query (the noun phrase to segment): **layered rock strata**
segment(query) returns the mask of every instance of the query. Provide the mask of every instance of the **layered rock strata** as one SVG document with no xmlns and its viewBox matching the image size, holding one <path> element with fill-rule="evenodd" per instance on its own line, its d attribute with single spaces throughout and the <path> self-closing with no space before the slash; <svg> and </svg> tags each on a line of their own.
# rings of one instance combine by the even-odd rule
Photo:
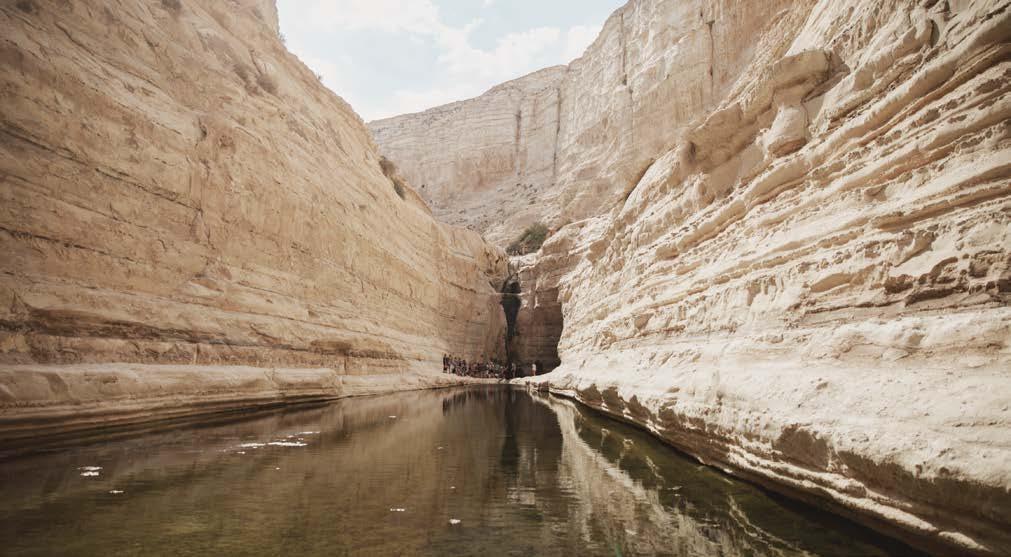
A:
<svg viewBox="0 0 1011 557">
<path fill-rule="evenodd" d="M 439 220 L 476 230 L 503 246 L 514 238 L 511 228 L 540 220 L 543 206 L 536 201 L 555 180 L 557 162 L 555 145 L 558 134 L 559 84 L 566 74 L 566 68 L 555 66 L 498 86 L 481 97 L 448 105 L 417 114 L 374 121 L 369 126 L 384 154 L 392 160 L 428 203 Z"/>
<path fill-rule="evenodd" d="M 633 0 L 614 15 L 584 57 L 569 66 L 562 81 L 557 177 L 534 202 L 556 231 L 533 261 L 517 260 L 527 298 L 557 304 L 562 320 L 559 369 L 534 382 L 647 428 L 707 463 L 854 517 L 942 554 L 1011 554 L 1011 375 L 1011 127 L 1011 10 L 1007 1 L 657 2 Z M 536 303 L 526 303 L 517 320 L 537 314 Z"/>
<path fill-rule="evenodd" d="M 401 197 L 381 170 L 377 150 L 360 118 L 284 48 L 278 34 L 274 2 L 246 0 L 224 4 L 207 0 L 76 2 L 26 0 L 0 6 L 2 36 L 0 150 L 0 254 L 0 429 L 86 419 L 90 424 L 123 411 L 140 418 L 150 409 L 234 408 L 247 402 L 341 395 L 346 375 L 396 376 L 404 387 L 442 384 L 440 361 L 445 352 L 473 359 L 502 352 L 504 323 L 496 289 L 506 275 L 505 255 L 472 232 L 439 224 L 409 186 Z M 396 388 L 399 381 L 377 380 Z"/>
<path fill-rule="evenodd" d="M 575 259 L 559 293 L 565 325 L 560 347 L 562 367 L 542 382 L 598 408 L 641 424 L 708 463 L 899 532 L 940 553 L 1004 554 L 1011 551 L 1010 447 L 1011 337 L 1011 162 L 1007 4 L 972 3 L 955 10 L 878 6 L 874 12 L 854 1 L 855 23 L 842 16 L 850 6 L 820 4 L 792 37 L 781 59 L 746 73 L 739 90 L 683 134 L 674 148 L 660 155 L 627 199 L 608 214 L 566 227 L 544 248 L 547 255 Z"/>
<path fill-rule="evenodd" d="M 799 24 L 787 1 L 747 2 L 688 2 L 664 1 L 635 1 L 616 11 L 606 22 L 601 33 L 583 56 L 567 66 L 552 67 L 498 86 L 480 97 L 413 114 L 375 121 L 368 124 L 384 154 L 394 160 L 432 206 L 437 218 L 481 231 L 488 240 L 503 246 L 516 239 L 527 225 L 541 221 L 555 228 L 592 216 L 621 200 L 648 166 L 695 117 L 716 107 L 747 66 L 766 62 L 776 54 L 755 46 L 753 37 Z"/>
</svg>

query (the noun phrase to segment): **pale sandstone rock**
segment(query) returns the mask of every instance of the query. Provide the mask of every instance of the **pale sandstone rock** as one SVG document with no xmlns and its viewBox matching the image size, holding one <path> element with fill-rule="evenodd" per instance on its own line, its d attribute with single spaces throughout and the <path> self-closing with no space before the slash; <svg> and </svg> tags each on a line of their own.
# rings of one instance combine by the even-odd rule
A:
<svg viewBox="0 0 1011 557">
<path fill-rule="evenodd" d="M 561 367 L 534 382 L 646 427 L 709 464 L 840 511 L 944 554 L 1011 554 L 1011 375 L 1011 127 L 1010 7 L 1006 1 L 925 2 L 836 1 L 707 3 L 633 0 L 613 16 L 594 45 L 568 69 L 562 83 L 557 178 L 541 188 L 539 216 L 559 228 L 536 257 L 516 260 L 526 300 L 519 317 L 542 338 L 527 340 L 535 347 L 558 335 Z M 548 299 L 565 325 L 561 332 L 536 325 Z M 508 234 L 489 228 L 494 241 L 510 240 L 520 226 L 507 220 Z M 470 185 L 441 185 L 447 196 Z M 471 147 L 475 153 L 485 147 L 478 133 Z M 379 129 L 381 148 L 396 159 Z M 493 196 L 484 211 L 499 211 Z"/>
<path fill-rule="evenodd" d="M 474 233 L 438 224 L 410 187 L 402 201 L 379 167 L 377 150 L 360 118 L 280 44 L 273 1 L 60 2 L 28 0 L 0 6 L 4 52 L 0 74 L 3 96 L 0 150 L 0 253 L 0 429 L 36 425 L 48 418 L 92 424 L 289 400 L 352 394 L 341 377 L 388 374 L 397 379 L 372 381 L 389 389 L 441 385 L 441 357 L 446 352 L 474 359 L 502 352 L 504 323 L 496 289 L 507 274 L 505 256 Z"/>
<path fill-rule="evenodd" d="M 505 247 L 533 222 L 542 221 L 554 228 L 595 215 L 623 199 L 657 154 L 670 145 L 679 132 L 701 114 L 715 107 L 746 66 L 777 58 L 780 53 L 753 41 L 762 31 L 801 25 L 803 18 L 786 9 L 792 2 L 781 0 L 758 2 L 686 2 L 666 0 L 630 2 L 611 16 L 585 55 L 567 66 L 549 68 L 496 87 L 480 97 L 417 113 L 369 123 L 383 153 L 395 161 L 432 207 L 437 218 L 481 231 L 488 240 Z"/>
<path fill-rule="evenodd" d="M 477 99 L 455 103 L 421 113 L 371 122 L 369 126 L 382 149 L 431 206 L 435 215 L 441 220 L 483 232 L 503 245 L 512 240 L 512 231 L 503 229 L 503 214 L 516 226 L 529 224 L 539 219 L 543 204 L 533 203 L 554 180 L 556 172 L 555 144 L 558 133 L 559 84 L 566 73 L 566 67 L 554 67 L 496 87 Z"/>
</svg>

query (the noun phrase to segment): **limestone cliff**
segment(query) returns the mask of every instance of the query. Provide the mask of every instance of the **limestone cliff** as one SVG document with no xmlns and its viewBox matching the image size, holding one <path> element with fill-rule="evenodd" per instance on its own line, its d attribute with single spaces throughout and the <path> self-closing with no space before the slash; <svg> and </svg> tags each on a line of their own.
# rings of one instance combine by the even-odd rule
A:
<svg viewBox="0 0 1011 557">
<path fill-rule="evenodd" d="M 667 0 L 631 2 L 608 18 L 601 33 L 583 56 L 567 66 L 550 68 L 501 85 L 479 97 L 422 112 L 369 123 L 382 152 L 395 161 L 432 205 L 437 218 L 471 227 L 502 247 L 516 239 L 525 226 L 541 220 L 554 228 L 598 214 L 623 198 L 649 164 L 693 119 L 714 108 L 746 67 L 776 56 L 752 42 L 753 36 L 797 24 L 786 0 L 759 2 L 684 2 Z"/>
<path fill-rule="evenodd" d="M 558 336 L 559 370 L 533 381 L 641 425 L 710 464 L 844 513 L 945 554 L 1011 554 L 1011 398 L 1011 126 L 1011 9 L 1007 0 L 929 1 L 678 2 L 633 0 L 615 14 L 585 56 L 567 68 L 561 82 L 557 177 L 541 186 L 533 210 L 558 229 L 536 257 L 517 260 L 525 301 L 518 320 L 539 321 L 538 311 L 563 326 L 561 330 L 535 326 L 533 336 Z M 477 134 L 472 149 L 481 150 L 488 131 Z M 471 187 L 463 183 L 439 186 L 447 192 Z M 398 156 L 379 130 L 383 151 Z"/>
<path fill-rule="evenodd" d="M 412 182 L 440 220 L 476 230 L 504 245 L 513 239 L 514 228 L 540 220 L 544 205 L 540 200 L 554 182 L 557 170 L 556 147 L 558 133 L 559 87 L 568 69 L 555 66 L 498 86 L 479 98 L 455 103 L 416 114 L 375 121 L 368 124 L 385 155 L 395 162 L 408 180 Z"/>
<path fill-rule="evenodd" d="M 0 196 L 0 429 L 35 425 L 54 415 L 82 421 L 90 412 L 166 410 L 226 407 L 305 396 L 336 396 L 353 392 L 346 376 L 392 374 L 400 379 L 374 382 L 392 388 L 431 384 L 438 379 L 401 375 L 439 371 L 444 352 L 472 358 L 501 352 L 504 322 L 496 290 L 506 275 L 504 254 L 474 233 L 437 223 L 409 186 L 401 197 L 380 168 L 377 150 L 360 118 L 289 53 L 279 38 L 273 1 L 178 0 L 105 2 L 26 0 L 0 5 L 2 118 L 0 125 Z"/>
</svg>

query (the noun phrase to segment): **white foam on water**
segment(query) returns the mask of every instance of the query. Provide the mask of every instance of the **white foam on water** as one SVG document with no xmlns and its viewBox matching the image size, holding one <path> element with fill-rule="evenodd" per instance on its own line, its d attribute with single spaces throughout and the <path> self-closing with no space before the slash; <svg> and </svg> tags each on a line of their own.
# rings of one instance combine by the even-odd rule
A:
<svg viewBox="0 0 1011 557">
<path fill-rule="evenodd" d="M 305 432 L 300 432 L 295 435 L 304 435 L 302 436 L 311 435 L 317 435 L 321 432 L 317 431 L 303 431 Z"/>
<path fill-rule="evenodd" d="M 268 443 L 268 445 L 272 446 L 287 447 L 303 447 L 307 446 L 307 443 L 295 441 L 277 441 Z"/>
<path fill-rule="evenodd" d="M 461 520 L 453 518 L 452 517 L 449 521 L 450 524 L 453 525 L 457 525 L 461 523 Z"/>
<path fill-rule="evenodd" d="M 398 417 L 395 415 L 391 415 L 387 417 L 390 419 L 395 419 Z"/>
<path fill-rule="evenodd" d="M 84 467 L 79 467 L 78 470 L 93 472 L 102 470 L 103 468 L 99 466 L 82 466 Z"/>
<path fill-rule="evenodd" d="M 97 471 L 85 471 L 80 474 L 83 477 L 95 477 L 100 475 L 101 474 Z"/>
<path fill-rule="evenodd" d="M 244 455 L 246 454 L 246 451 L 237 451 L 236 455 L 237 454 Z"/>
<path fill-rule="evenodd" d="M 265 446 L 265 444 L 263 443 L 244 443 L 239 446 L 242 448 L 260 448 Z"/>
<path fill-rule="evenodd" d="M 390 508 L 390 512 L 405 512 L 406 510 L 407 509 L 401 508 Z"/>
<path fill-rule="evenodd" d="M 122 494 L 125 492 L 121 490 L 110 490 L 109 493 L 115 495 Z"/>
</svg>

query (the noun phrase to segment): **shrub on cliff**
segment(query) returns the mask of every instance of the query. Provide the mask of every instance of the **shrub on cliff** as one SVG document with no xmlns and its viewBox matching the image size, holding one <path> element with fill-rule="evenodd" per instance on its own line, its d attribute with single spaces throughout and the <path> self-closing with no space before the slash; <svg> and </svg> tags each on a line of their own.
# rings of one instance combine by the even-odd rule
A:
<svg viewBox="0 0 1011 557">
<path fill-rule="evenodd" d="M 523 255 L 535 252 L 540 249 L 547 237 L 549 232 L 547 227 L 541 223 L 535 223 L 526 228 L 521 236 L 507 247 L 507 253 L 511 255 Z"/>
<path fill-rule="evenodd" d="M 162 6 L 168 11 L 174 15 L 178 15 L 181 11 L 182 7 L 180 0 L 161 0 Z"/>
<path fill-rule="evenodd" d="M 405 199 L 406 193 L 404 183 L 397 171 L 395 164 L 384 156 L 380 156 L 379 163 L 384 175 L 390 180 L 396 193 L 401 199 Z"/>
</svg>

